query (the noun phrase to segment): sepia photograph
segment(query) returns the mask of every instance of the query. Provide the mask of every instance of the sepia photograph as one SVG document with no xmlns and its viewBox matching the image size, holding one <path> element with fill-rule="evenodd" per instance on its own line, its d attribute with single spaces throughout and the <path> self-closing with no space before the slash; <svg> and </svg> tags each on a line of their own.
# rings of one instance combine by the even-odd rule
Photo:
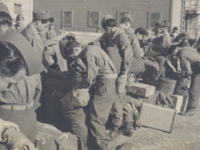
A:
<svg viewBox="0 0 200 150">
<path fill-rule="evenodd" d="M 200 0 L 0 0 L 0 150 L 200 150 L 200 24 Z"/>
</svg>

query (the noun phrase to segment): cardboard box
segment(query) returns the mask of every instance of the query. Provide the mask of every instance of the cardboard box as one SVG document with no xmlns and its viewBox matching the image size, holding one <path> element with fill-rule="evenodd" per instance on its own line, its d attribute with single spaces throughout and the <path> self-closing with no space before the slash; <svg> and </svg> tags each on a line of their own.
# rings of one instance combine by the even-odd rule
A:
<svg viewBox="0 0 200 150">
<path fill-rule="evenodd" d="M 134 85 L 129 88 L 128 93 L 140 96 L 147 97 L 151 96 L 155 94 L 155 86 L 153 86 L 145 84 L 139 83 L 135 83 Z"/>
<path fill-rule="evenodd" d="M 182 112 L 181 108 L 183 104 L 183 96 L 179 95 L 172 95 L 171 97 L 173 105 L 174 105 L 174 107 L 177 111 L 177 113 Z"/>
<path fill-rule="evenodd" d="M 177 113 L 186 111 L 188 102 L 188 96 L 187 95 L 181 96 L 183 95 L 173 95 L 171 96 L 172 100 L 173 104 L 174 104 L 175 108 L 177 111 Z"/>
<path fill-rule="evenodd" d="M 140 122 L 143 126 L 159 130 L 166 132 L 167 132 L 171 133 L 173 128 L 174 123 L 176 114 L 176 110 L 174 109 L 165 108 L 158 106 L 150 104 L 144 102 L 142 105 L 140 113 L 140 117 L 139 120 Z"/>
</svg>

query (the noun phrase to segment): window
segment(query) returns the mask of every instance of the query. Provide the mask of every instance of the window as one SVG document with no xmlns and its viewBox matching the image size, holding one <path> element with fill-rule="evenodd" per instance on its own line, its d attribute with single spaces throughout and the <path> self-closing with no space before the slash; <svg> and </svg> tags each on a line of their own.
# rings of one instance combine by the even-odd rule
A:
<svg viewBox="0 0 200 150">
<path fill-rule="evenodd" d="M 99 27 L 100 21 L 100 11 L 89 11 L 88 14 L 88 27 Z"/>
<path fill-rule="evenodd" d="M 17 14 L 21 13 L 22 11 L 22 5 L 20 4 L 14 4 L 14 13 Z"/>
<path fill-rule="evenodd" d="M 160 12 L 149 12 L 148 15 L 148 28 L 151 28 L 155 26 L 155 24 L 158 20 L 162 20 L 162 13 Z"/>
<path fill-rule="evenodd" d="M 73 25 L 73 11 L 71 10 L 63 10 L 62 13 L 62 26 L 72 27 Z"/>
<path fill-rule="evenodd" d="M 130 14 L 130 12 L 128 11 L 117 11 L 117 22 L 119 25 L 122 18 L 123 18 L 125 14 Z"/>
</svg>

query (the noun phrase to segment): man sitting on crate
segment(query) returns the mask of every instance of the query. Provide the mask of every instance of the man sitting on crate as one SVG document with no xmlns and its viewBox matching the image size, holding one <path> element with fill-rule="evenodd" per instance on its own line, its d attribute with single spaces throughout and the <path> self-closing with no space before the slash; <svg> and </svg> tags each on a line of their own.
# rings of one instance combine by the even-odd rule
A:
<svg viewBox="0 0 200 150">
<path fill-rule="evenodd" d="M 188 46 L 180 47 L 179 47 L 172 45 L 169 49 L 169 53 L 173 54 L 171 55 L 175 55 L 180 59 L 181 67 L 181 75 L 189 80 L 190 80 L 191 77 L 191 82 L 189 90 L 189 97 L 188 101 L 187 110 L 184 112 L 179 114 L 182 116 L 193 116 L 195 112 L 195 108 L 197 107 L 199 101 L 200 95 L 200 87 L 199 89 L 200 81 L 200 60 L 200 56 L 196 49 L 192 49 L 194 48 Z"/>
<path fill-rule="evenodd" d="M 75 90 L 80 89 L 89 88 L 94 91 L 92 97 L 90 105 L 90 129 L 94 142 L 96 148 L 93 149 L 98 150 L 105 150 L 109 143 L 110 138 L 106 132 L 105 128 L 105 124 L 107 120 L 116 97 L 116 88 L 115 83 L 117 76 L 115 67 L 112 61 L 109 57 L 103 50 L 96 46 L 83 46 L 75 40 L 67 43 L 65 47 L 65 53 L 69 61 L 73 63 L 73 66 L 79 66 L 76 71 L 85 70 L 80 74 L 82 74 L 81 78 L 75 78 L 73 89 Z M 84 63 L 81 65 L 77 65 L 80 61 Z"/>
<path fill-rule="evenodd" d="M 166 60 L 164 56 L 166 55 L 169 47 L 171 43 L 171 39 L 170 35 L 168 31 L 169 26 L 170 26 L 168 22 L 165 20 L 161 21 L 160 19 L 155 25 L 154 29 L 156 37 L 157 38 L 153 39 L 152 43 L 151 43 L 144 47 L 144 56 L 153 58 L 158 63 L 159 67 L 159 76 L 163 74 L 163 68 L 162 68 Z"/>
</svg>

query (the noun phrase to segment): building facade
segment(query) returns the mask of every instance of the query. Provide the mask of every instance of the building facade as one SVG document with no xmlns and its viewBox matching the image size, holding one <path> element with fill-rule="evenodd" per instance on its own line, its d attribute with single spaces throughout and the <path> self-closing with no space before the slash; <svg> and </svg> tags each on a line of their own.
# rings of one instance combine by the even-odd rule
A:
<svg viewBox="0 0 200 150">
<path fill-rule="evenodd" d="M 133 27 L 135 28 L 139 27 L 150 28 L 154 26 L 155 22 L 159 19 L 164 19 L 172 23 L 172 26 L 176 26 L 181 27 L 181 6 L 182 0 L 34 0 L 34 10 L 43 9 L 50 9 L 51 13 L 55 20 L 54 24 L 56 31 L 60 31 L 59 30 L 63 24 L 67 31 L 84 31 L 95 32 L 97 27 L 101 28 L 100 24 L 101 18 L 107 14 L 110 14 L 117 19 L 118 22 L 125 13 L 130 13 L 134 20 Z"/>
<path fill-rule="evenodd" d="M 8 7 L 9 11 L 9 12 L 11 16 L 15 21 L 17 14 L 22 13 L 22 14 L 24 17 L 24 24 L 26 25 L 32 21 L 32 17 L 33 5 L 33 0 L 0 0 L 0 3 L 3 3 Z"/>
</svg>

